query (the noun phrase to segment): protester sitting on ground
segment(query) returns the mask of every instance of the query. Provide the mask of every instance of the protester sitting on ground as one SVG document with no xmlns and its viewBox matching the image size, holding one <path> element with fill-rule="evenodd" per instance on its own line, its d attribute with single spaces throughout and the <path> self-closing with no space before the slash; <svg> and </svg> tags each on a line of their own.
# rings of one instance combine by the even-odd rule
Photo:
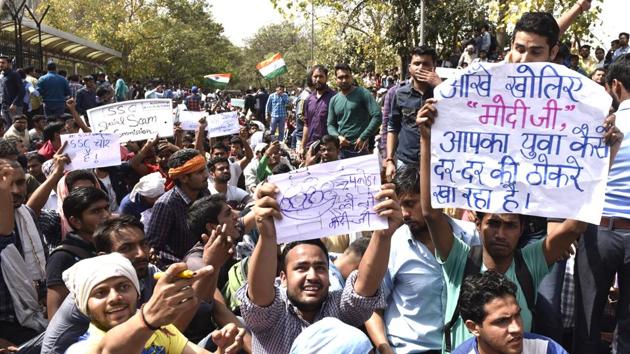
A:
<svg viewBox="0 0 630 354">
<path fill-rule="evenodd" d="M 317 163 L 324 163 L 339 160 L 339 155 L 340 149 L 339 140 L 337 137 L 329 135 L 324 135 L 322 138 L 314 143 L 308 148 L 305 161 L 305 165 L 308 166 L 313 165 Z"/>
<path fill-rule="evenodd" d="M 197 150 L 189 149 L 182 149 L 174 153 L 169 159 L 169 176 L 175 181 L 175 187 L 161 196 L 153 206 L 151 219 L 149 220 L 146 237 L 150 245 L 158 252 L 160 267 L 164 268 L 170 264 L 181 261 L 198 240 L 190 234 L 186 220 L 186 213 L 189 206 L 196 200 L 209 194 L 208 187 L 208 173 L 205 159 Z"/>
<path fill-rule="evenodd" d="M 24 170 L 18 162 L 3 157 L 0 161 L 0 208 L 0 257 L 0 298 L 2 302 L 0 309 L 0 349 L 15 344 L 20 344 L 36 336 L 46 328 L 47 322 L 44 315 L 45 311 L 39 303 L 45 299 L 45 267 L 48 254 L 44 237 L 37 228 L 37 219 L 30 208 L 24 204 L 26 193 L 26 186 Z"/>
<path fill-rule="evenodd" d="M 268 145 L 267 143 L 263 143 L 261 142 L 255 146 L 254 150 L 255 152 L 255 156 L 252 160 L 246 167 L 243 172 L 245 179 L 246 192 L 253 193 L 255 189 L 260 182 L 257 178 L 257 169 L 259 165 L 265 151 Z"/>
<path fill-rule="evenodd" d="M 279 188 L 269 182 L 258 188 L 258 198 L 255 209 L 256 221 L 260 236 L 249 262 L 248 283 L 239 290 L 237 295 L 241 303 L 240 308 L 246 327 L 252 331 L 254 353 L 288 353 L 294 340 L 305 327 L 325 317 L 335 317 L 352 326 L 360 326 L 369 318 L 375 309 L 384 307 L 383 297 L 379 289 L 387 264 L 390 236 L 401 223 L 400 207 L 392 184 L 383 185 L 375 197 L 380 202 L 374 207 L 375 213 L 388 218 L 389 225 L 388 229 L 375 231 L 358 269 L 348 277 L 344 291 L 329 291 L 328 258 L 328 251 L 319 239 L 304 241 L 292 242 L 284 246 L 281 258 L 282 264 L 280 274 L 282 288 L 274 285 L 277 268 L 277 243 L 274 219 L 281 216 L 279 205 L 274 198 Z"/>
<path fill-rule="evenodd" d="M 25 115 L 19 114 L 12 117 L 13 124 L 6 130 L 3 136 L 4 138 L 13 137 L 20 139 L 26 150 L 30 148 L 30 136 L 28 132 L 27 125 L 27 116 Z"/>
<path fill-rule="evenodd" d="M 229 185 L 237 187 L 238 181 L 243 171 L 251 161 L 254 155 L 251 147 L 243 145 L 244 156 L 238 160 L 234 158 L 229 159 L 230 176 Z M 227 147 L 229 144 L 229 140 L 227 145 L 222 143 L 217 143 L 212 146 L 210 153 L 211 158 L 219 157 L 223 157 L 228 158 L 228 153 L 231 149 Z M 247 139 L 247 133 L 244 128 L 241 131 L 241 139 Z"/>
<path fill-rule="evenodd" d="M 230 205 L 236 209 L 243 209 L 245 205 L 250 204 L 253 200 L 252 196 L 247 192 L 229 183 L 231 178 L 230 163 L 227 157 L 213 157 L 208 164 L 210 175 L 208 183 L 208 188 L 211 194 L 221 193 L 224 194 L 227 201 Z"/>
<path fill-rule="evenodd" d="M 47 303 L 48 318 L 52 318 L 69 292 L 63 282 L 62 273 L 79 260 L 96 256 L 93 240 L 93 234 L 99 224 L 110 217 L 109 202 L 107 194 L 101 190 L 93 187 L 81 187 L 72 191 L 63 202 L 64 214 L 73 231 L 68 233 L 61 243 L 61 245 L 52 252 L 46 266 Z"/>
<path fill-rule="evenodd" d="M 159 271 L 155 266 L 149 263 L 149 250 L 144 237 L 144 226 L 134 217 L 126 215 L 108 219 L 98 226 L 93 235 L 93 242 L 96 253 L 100 255 L 118 252 L 130 260 L 135 270 L 141 286 L 140 291 L 139 305 L 146 302 L 151 297 L 155 283 L 153 275 Z M 56 313 L 52 318 L 44 336 L 42 346 L 42 353 L 64 353 L 69 346 L 77 341 L 80 335 L 86 332 L 90 322 L 89 318 L 81 313 L 77 307 L 74 296 L 71 294 L 66 297 Z"/>
<path fill-rule="evenodd" d="M 522 354 L 535 353 L 558 354 L 567 354 L 566 350 L 549 338 L 524 331 L 523 320 L 521 316 L 521 308 L 517 300 L 517 286 L 504 275 L 494 270 L 487 271 L 467 277 L 462 284 L 458 304 L 459 310 L 466 327 L 474 337 L 467 340 L 454 350 L 452 354 L 478 354 L 501 353 Z"/>
<path fill-rule="evenodd" d="M 256 177 L 257 181 L 263 181 L 270 175 L 272 175 L 272 169 L 276 166 L 282 163 L 280 150 L 281 149 L 279 141 L 274 141 L 263 151 L 263 155 L 257 168 L 256 173 Z"/>
<path fill-rule="evenodd" d="M 80 262 L 64 273 L 64 280 L 73 293 L 77 306 L 83 314 L 90 317 L 90 326 L 86 334 L 81 337 L 79 342 L 71 346 L 66 353 L 131 353 L 149 350 L 165 353 L 209 353 L 186 339 L 172 322 L 179 314 L 188 310 L 195 304 L 193 282 L 212 273 L 211 266 L 198 271 L 189 279 L 182 279 L 177 275 L 186 269 L 184 264 L 173 264 L 157 282 L 153 296 L 138 311 L 136 305 L 140 292 L 140 285 L 134 268 L 129 260 L 117 253 L 113 253 Z M 237 353 L 240 341 L 238 328 L 232 323 L 213 334 L 213 338 L 220 348 L 216 353 Z"/>
<path fill-rule="evenodd" d="M 61 146 L 61 140 L 60 135 L 66 133 L 65 123 L 61 122 L 52 122 L 45 127 L 43 133 L 44 142 L 38 151 L 39 154 L 43 156 L 46 160 L 51 159 L 53 156 Z"/>
</svg>

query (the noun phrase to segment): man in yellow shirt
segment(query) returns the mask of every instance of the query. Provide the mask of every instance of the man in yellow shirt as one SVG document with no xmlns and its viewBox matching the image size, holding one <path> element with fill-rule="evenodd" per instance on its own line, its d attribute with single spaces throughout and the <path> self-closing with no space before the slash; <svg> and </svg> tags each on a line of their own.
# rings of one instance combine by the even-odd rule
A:
<svg viewBox="0 0 630 354">
<path fill-rule="evenodd" d="M 116 252 L 106 255 L 86 259 L 77 263 L 63 273 L 64 280 L 70 291 L 74 294 L 78 309 L 90 318 L 91 323 L 87 332 L 65 352 L 70 354 L 101 353 L 146 353 L 181 354 L 211 353 L 206 350 L 190 342 L 172 323 L 178 314 L 189 310 L 194 303 L 195 292 L 192 285 L 197 279 L 207 277 L 213 270 L 211 265 L 194 272 L 192 278 L 184 278 L 180 275 L 187 268 L 184 263 L 172 264 L 157 282 L 153 295 L 147 303 L 136 312 L 136 305 L 140 287 L 135 270 L 128 259 Z M 215 354 L 235 354 L 240 348 L 240 334 L 236 325 L 230 324 L 224 328 L 213 333 L 212 338 L 219 348 Z"/>
</svg>

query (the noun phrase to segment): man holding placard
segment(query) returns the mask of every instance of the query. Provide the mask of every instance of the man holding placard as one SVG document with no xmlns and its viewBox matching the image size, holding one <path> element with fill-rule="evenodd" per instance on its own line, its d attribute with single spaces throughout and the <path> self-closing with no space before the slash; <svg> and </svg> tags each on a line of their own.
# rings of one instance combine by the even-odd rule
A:
<svg viewBox="0 0 630 354">
<path fill-rule="evenodd" d="M 489 211 L 478 213 L 476 224 L 482 238 L 481 260 L 475 268 L 480 270 L 493 269 L 504 274 L 518 286 L 517 299 L 522 311 L 523 323 L 526 331 L 531 330 L 532 318 L 532 310 L 536 291 L 542 279 L 549 270 L 549 266 L 561 257 L 568 248 L 586 228 L 586 222 L 568 219 L 549 232 L 545 238 L 531 243 L 520 250 L 516 250 L 519 239 L 524 232 L 526 224 L 526 217 L 520 214 L 499 212 L 489 208 L 490 196 L 486 204 L 479 202 L 482 198 L 482 191 L 472 191 L 469 187 L 467 193 L 459 194 L 457 190 L 451 192 L 449 182 L 444 182 L 444 188 L 434 192 L 431 188 L 432 180 L 440 170 L 431 165 L 431 126 L 437 115 L 437 109 L 434 105 L 435 100 L 431 100 L 419 111 L 417 121 L 421 130 L 421 193 L 423 213 L 439 260 L 442 264 L 448 288 L 444 350 L 448 351 L 470 337 L 461 320 L 456 308 L 460 286 L 469 269 L 476 269 L 469 266 L 469 262 L 476 262 L 471 255 L 471 248 L 455 238 L 442 212 L 431 205 L 433 196 L 433 203 L 448 203 L 446 199 L 453 201 L 457 197 L 467 199 L 470 208 Z M 552 60 L 557 52 L 557 46 L 560 29 L 552 15 L 547 13 L 526 13 L 516 25 L 512 42 L 512 49 L 507 58 L 509 62 L 524 63 Z M 468 108 L 475 109 L 478 103 L 468 94 L 476 89 L 477 96 L 489 98 L 491 86 L 489 80 L 486 87 L 482 82 L 482 76 L 490 76 L 494 69 L 481 67 L 477 72 L 466 72 L 459 79 L 479 80 L 480 85 L 464 88 L 468 84 L 463 81 L 450 81 L 435 89 L 444 101 L 440 107 L 445 112 L 453 114 L 446 98 L 455 97 L 460 88 L 459 97 L 469 97 Z M 614 119 L 608 118 L 604 123 L 603 137 L 598 136 L 601 146 L 605 142 L 612 147 L 611 156 L 619 146 L 619 130 L 614 127 Z M 525 189 L 525 178 L 529 185 L 542 185 L 531 178 L 533 172 L 524 177 L 516 178 L 517 173 L 515 169 L 508 179 L 502 187 L 509 187 L 509 181 L 519 182 L 519 189 Z M 540 210 L 527 208 L 529 200 L 529 194 L 525 200 L 519 200 L 523 205 L 520 210 L 539 215 L 545 209 L 540 206 Z M 494 104 L 504 93 L 509 99 L 509 93 L 518 97 L 514 90 L 515 86 L 506 85 L 504 92 L 492 97 Z M 600 109 L 594 106 L 579 108 L 594 115 L 599 114 L 603 116 L 606 109 Z M 484 118 L 491 118 L 485 115 L 478 118 L 484 130 L 490 130 L 491 125 L 498 125 L 498 117 L 496 123 L 488 123 Z M 478 150 L 484 148 L 501 150 L 506 154 L 507 142 L 502 146 L 480 144 Z M 517 114 L 516 111 L 499 123 L 509 132 L 509 125 Z M 469 149 L 474 140 L 468 140 L 462 144 L 454 141 L 453 149 Z M 518 203 L 513 204 L 509 194 L 503 205 L 503 211 L 509 208 L 518 208 Z M 541 84 L 541 91 L 536 98 L 550 98 L 546 87 Z M 483 130 L 472 132 L 457 132 L 461 134 L 498 134 L 493 139 L 498 137 L 499 133 L 487 133 Z M 562 91 L 573 100 L 572 90 L 579 91 L 575 86 Z M 531 162 L 520 159 L 520 169 L 525 170 Z M 534 129 L 527 125 L 528 121 L 522 120 L 523 132 Z M 437 144 L 441 151 L 448 152 L 448 144 Z M 534 65 L 530 67 L 544 70 L 553 66 Z M 558 123 L 558 130 L 563 131 L 565 123 Z M 599 98 L 602 94 L 599 90 L 591 94 Z M 531 119 L 533 127 L 538 123 L 532 114 Z M 569 76 L 560 76 L 556 74 L 555 78 L 573 79 Z M 568 105 L 566 109 L 571 112 L 577 107 Z M 579 188 L 577 175 L 574 179 L 576 189 Z M 497 163 L 487 157 L 484 163 Z M 531 68 L 527 65 L 519 65 L 518 69 Z M 443 137 L 435 134 L 434 139 L 440 141 Z M 493 80 L 504 80 L 501 76 L 494 76 Z M 538 102 L 531 99 L 528 103 L 532 106 Z M 543 80 L 545 75 L 531 76 Z M 521 150 L 525 159 L 532 159 Z M 533 90 L 528 97 L 532 98 L 536 95 Z M 472 181 L 473 177 L 466 175 L 467 181 Z M 498 73 L 502 68 L 496 65 L 495 69 Z M 593 159 L 601 163 L 602 157 Z M 574 116 L 567 114 L 567 121 Z M 578 215 L 582 220 L 588 216 Z M 519 78 L 519 76 L 508 76 L 508 78 Z M 583 95 L 578 97 L 588 101 Z M 543 204 L 543 199 L 535 204 Z M 554 118 L 551 130 L 556 123 Z M 509 156 L 519 159 L 521 156 Z M 459 177 L 454 173 L 450 177 Z M 490 178 L 497 178 L 497 173 Z M 445 136 L 454 132 L 446 132 Z M 458 127 L 463 123 L 458 121 Z"/>
<path fill-rule="evenodd" d="M 385 307 L 380 287 L 387 265 L 391 236 L 400 225 L 402 220 L 399 203 L 392 184 L 384 185 L 374 198 L 380 202 L 373 207 L 374 212 L 383 217 L 388 217 L 388 229 L 375 231 L 357 271 L 350 274 L 343 291 L 329 291 L 328 252 L 320 239 L 293 242 L 285 245 L 282 255 L 282 269 L 280 275 L 283 287 L 274 286 L 277 264 L 277 239 L 274 219 L 282 217 L 280 206 L 275 197 L 279 190 L 275 184 L 265 184 L 258 189 L 258 199 L 254 210 L 260 237 L 249 262 L 248 282 L 236 294 L 241 302 L 241 313 L 248 328 L 252 331 L 254 353 L 289 353 L 292 343 L 304 328 L 325 317 L 335 317 L 350 325 L 359 326 L 370 317 L 374 309 Z"/>
</svg>

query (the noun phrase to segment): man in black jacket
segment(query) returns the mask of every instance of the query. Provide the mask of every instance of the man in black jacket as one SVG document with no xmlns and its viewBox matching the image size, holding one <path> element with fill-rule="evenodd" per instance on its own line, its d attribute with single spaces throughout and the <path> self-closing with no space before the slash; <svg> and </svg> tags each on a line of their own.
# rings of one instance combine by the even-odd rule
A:
<svg viewBox="0 0 630 354">
<path fill-rule="evenodd" d="M 11 68 L 11 63 L 10 58 L 4 55 L 0 55 L 0 96 L 2 121 L 6 130 L 12 125 L 12 117 L 16 114 L 22 114 L 23 99 L 25 91 L 20 75 Z"/>
</svg>

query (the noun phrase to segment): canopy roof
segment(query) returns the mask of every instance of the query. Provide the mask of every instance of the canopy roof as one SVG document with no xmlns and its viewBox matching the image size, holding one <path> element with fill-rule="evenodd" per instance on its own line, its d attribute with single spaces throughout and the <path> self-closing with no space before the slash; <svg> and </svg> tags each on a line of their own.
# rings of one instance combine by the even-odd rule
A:
<svg viewBox="0 0 630 354">
<path fill-rule="evenodd" d="M 122 57 L 121 53 L 96 43 L 43 24 L 41 25 L 42 39 L 42 47 L 44 52 L 69 57 L 88 62 L 105 63 L 113 59 Z M 22 37 L 24 42 L 36 47 L 39 43 L 37 26 L 34 21 L 24 18 L 22 22 Z M 12 21 L 0 24 L 0 30 L 8 32 L 14 33 L 14 26 Z"/>
</svg>

